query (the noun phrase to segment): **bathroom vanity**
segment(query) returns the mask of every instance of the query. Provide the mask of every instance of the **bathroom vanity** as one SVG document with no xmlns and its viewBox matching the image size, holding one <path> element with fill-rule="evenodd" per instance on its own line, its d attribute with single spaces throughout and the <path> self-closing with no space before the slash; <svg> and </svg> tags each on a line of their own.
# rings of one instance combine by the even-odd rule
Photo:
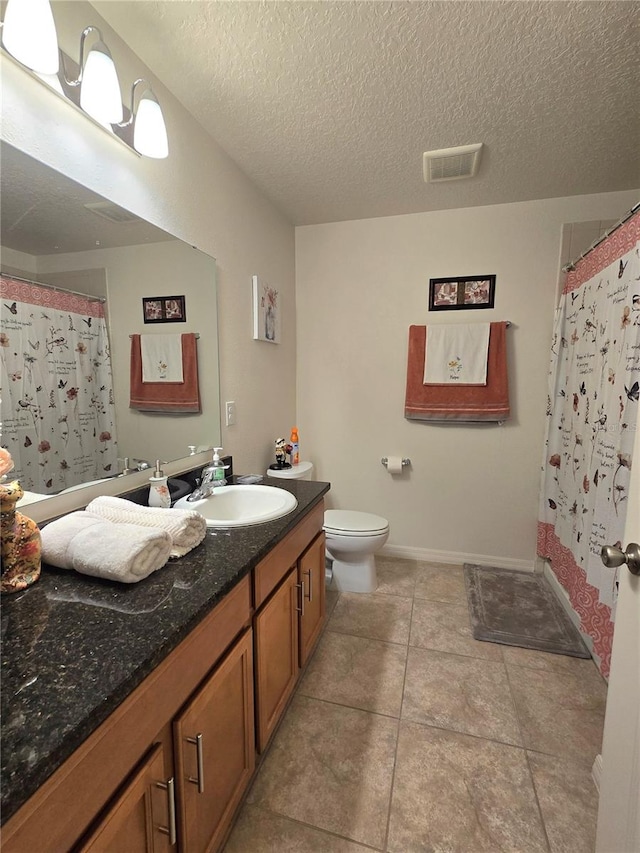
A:
<svg viewBox="0 0 640 853">
<path fill-rule="evenodd" d="M 2 725 L 2 840 L 5 853 L 84 851 L 217 851 L 223 844 L 254 771 L 280 720 L 300 674 L 320 634 L 324 617 L 324 499 L 328 483 L 296 481 L 281 486 L 296 495 L 298 508 L 285 517 L 252 527 L 208 530 L 205 541 L 192 552 L 136 585 L 124 587 L 45 567 L 40 582 L 24 593 L 3 600 Z"/>
</svg>

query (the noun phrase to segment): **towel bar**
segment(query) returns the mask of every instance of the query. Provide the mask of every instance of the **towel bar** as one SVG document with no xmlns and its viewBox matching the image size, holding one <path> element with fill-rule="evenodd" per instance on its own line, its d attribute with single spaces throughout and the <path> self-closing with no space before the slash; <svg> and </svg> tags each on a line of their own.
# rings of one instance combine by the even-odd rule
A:
<svg viewBox="0 0 640 853">
<path fill-rule="evenodd" d="M 200 339 L 200 335 L 199 333 L 195 333 L 195 337 L 198 341 Z M 131 334 L 130 333 L 129 338 L 131 338 L 135 335 Z M 185 334 L 183 333 L 175 333 L 178 334 Z"/>
<path fill-rule="evenodd" d="M 402 458 L 402 466 L 405 467 L 411 465 L 411 460 L 408 458 Z M 382 457 L 381 460 L 381 464 L 386 467 L 388 463 L 388 458 L 386 457 Z"/>
</svg>

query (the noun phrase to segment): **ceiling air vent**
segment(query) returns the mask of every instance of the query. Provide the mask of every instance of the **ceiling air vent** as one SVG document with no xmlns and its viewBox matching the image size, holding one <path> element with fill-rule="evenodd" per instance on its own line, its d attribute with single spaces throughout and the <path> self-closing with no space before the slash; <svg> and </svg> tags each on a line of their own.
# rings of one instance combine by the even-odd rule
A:
<svg viewBox="0 0 640 853">
<path fill-rule="evenodd" d="M 483 143 L 469 145 L 423 152 L 423 174 L 425 182 L 437 182 L 455 180 L 472 177 L 476 174 L 479 164 Z"/>
<path fill-rule="evenodd" d="M 95 214 L 115 223 L 129 223 L 141 221 L 139 217 L 111 202 L 107 201 L 89 203 L 83 206 Z"/>
</svg>

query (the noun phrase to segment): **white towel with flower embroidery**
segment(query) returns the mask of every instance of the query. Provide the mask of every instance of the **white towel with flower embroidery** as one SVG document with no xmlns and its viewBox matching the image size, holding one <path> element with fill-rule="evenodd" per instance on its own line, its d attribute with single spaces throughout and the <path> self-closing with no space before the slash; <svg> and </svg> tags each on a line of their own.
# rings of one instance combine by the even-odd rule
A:
<svg viewBox="0 0 640 853">
<path fill-rule="evenodd" d="M 182 338 L 181 334 L 150 334 L 140 336 L 142 367 L 142 383 L 149 383 L 165 382 L 170 383 L 184 383 L 183 371 Z"/>
<path fill-rule="evenodd" d="M 427 325 L 426 338 L 425 363 L 423 384 L 428 385 L 454 384 L 459 385 L 486 385 L 490 323 L 473 323 L 475 324 Z"/>
</svg>

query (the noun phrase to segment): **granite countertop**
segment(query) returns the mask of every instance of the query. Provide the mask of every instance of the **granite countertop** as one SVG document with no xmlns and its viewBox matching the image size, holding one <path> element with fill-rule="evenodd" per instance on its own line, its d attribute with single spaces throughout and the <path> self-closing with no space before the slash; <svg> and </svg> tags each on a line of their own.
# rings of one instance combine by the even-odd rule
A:
<svg viewBox="0 0 640 853">
<path fill-rule="evenodd" d="M 39 581 L 26 591 L 2 598 L 2 751 L 0 772 L 2 821 L 6 821 L 144 679 L 251 569 L 274 547 L 329 490 L 329 483 L 296 480 L 273 484 L 294 493 L 298 501 L 297 509 L 280 519 L 250 527 L 229 529 L 208 529 L 204 542 L 184 557 L 170 563 L 141 582 L 131 585 L 117 584 L 45 566 Z"/>
</svg>

